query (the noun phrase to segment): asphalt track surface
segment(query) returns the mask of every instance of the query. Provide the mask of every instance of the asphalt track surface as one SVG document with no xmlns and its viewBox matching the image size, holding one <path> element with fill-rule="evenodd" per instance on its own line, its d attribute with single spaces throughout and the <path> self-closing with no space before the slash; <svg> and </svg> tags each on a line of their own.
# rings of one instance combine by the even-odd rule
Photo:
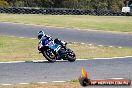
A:
<svg viewBox="0 0 132 88">
<path fill-rule="evenodd" d="M 48 27 L 40 26 L 27 25 L 21 24 L 5 23 L 0 23 L 0 34 L 16 36 L 23 37 L 31 37 L 36 38 L 37 34 L 38 31 L 43 30 L 45 31 L 45 33 L 50 35 L 54 37 L 54 38 L 58 37 L 63 40 L 71 42 L 77 42 L 86 43 L 90 44 L 90 43 L 98 45 L 106 45 L 110 46 L 127 47 L 132 47 L 132 35 L 128 34 L 114 33 L 107 32 L 91 31 L 83 31 L 71 29 L 59 28 Z"/>
<path fill-rule="evenodd" d="M 121 59 L 110 59 L 106 60 L 102 59 L 98 60 L 92 60 L 76 61 L 72 63 L 65 61 L 61 62 L 49 63 L 47 61 L 41 62 L 33 62 L 13 63 L 0 63 L 0 84 L 12 84 L 21 83 L 42 82 L 61 81 L 67 81 L 71 80 L 76 79 L 81 75 L 81 68 L 84 67 L 86 71 L 88 71 L 91 79 L 97 79 L 118 78 L 124 78 L 131 79 L 132 81 L 132 58 L 125 58 Z M 58 37 L 62 39 L 67 41 L 78 42 L 90 43 L 106 45 L 119 46 L 128 47 L 132 47 L 132 36 L 127 34 L 108 33 L 106 32 L 86 31 L 75 30 L 69 29 L 67 30 L 63 30 L 63 28 L 51 28 L 40 26 L 35 26 L 18 24 L 6 23 L 0 23 L 0 34 L 4 35 L 8 35 L 22 37 L 28 37 L 35 38 L 36 34 L 39 30 L 43 29 L 46 33 L 56 37 Z"/>
<path fill-rule="evenodd" d="M 132 64 L 132 58 L 124 58 L 122 59 L 117 59 L 97 60 L 88 60 L 71 62 L 65 61 L 61 62 L 49 63 L 47 61 L 41 62 L 32 62 L 14 63 L 0 63 L 0 84 L 8 83 L 13 84 L 27 82 L 27 83 L 38 82 L 43 82 L 60 81 L 66 81 L 74 79 L 78 79 L 79 76 L 81 76 L 81 69 L 83 66 L 85 70 L 88 71 L 90 79 L 100 79 L 117 78 L 122 78 L 131 79 L 132 81 L 132 68 L 131 70 Z"/>
</svg>

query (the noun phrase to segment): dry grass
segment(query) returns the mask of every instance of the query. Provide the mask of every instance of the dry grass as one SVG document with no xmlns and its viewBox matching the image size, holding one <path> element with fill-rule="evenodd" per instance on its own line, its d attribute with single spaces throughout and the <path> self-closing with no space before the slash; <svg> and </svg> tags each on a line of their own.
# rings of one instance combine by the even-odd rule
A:
<svg viewBox="0 0 132 88">
<path fill-rule="evenodd" d="M 132 25 L 132 17 L 114 16 L 97 16 L 81 15 L 50 15 L 34 14 L 0 14 L 0 21 L 3 22 L 15 22 L 20 23 L 33 24 L 44 25 L 51 26 L 68 27 L 72 28 L 89 29 L 100 30 L 109 31 L 128 32 L 132 32 L 132 27 L 131 29 Z"/>
<path fill-rule="evenodd" d="M 38 54 L 37 47 L 37 40 L 27 39 L 23 38 L 25 39 L 22 39 L 14 37 L 0 36 L 0 61 L 11 61 L 26 60 L 24 61 L 29 60 L 33 60 L 42 58 L 40 57 L 42 56 Z"/>
<path fill-rule="evenodd" d="M 70 82 L 66 83 L 52 83 L 42 84 L 32 83 L 28 85 L 19 85 L 5 86 L 0 86 L 0 88 L 82 88 L 79 83 L 75 82 L 77 83 L 73 82 Z"/>
<path fill-rule="evenodd" d="M 33 60 L 40 60 L 44 59 L 44 58 L 41 53 L 40 55 L 38 52 L 37 47 L 38 40 L 36 39 L 23 38 L 21 39 L 22 38 L 10 37 L 4 36 L 0 36 L 0 61 L 15 61 L 22 60 L 26 61 Z M 106 47 L 102 46 L 102 47 L 92 45 L 92 46 L 84 44 L 83 45 L 81 44 L 69 44 L 68 47 L 70 47 L 76 54 L 77 58 L 87 59 L 98 58 L 113 57 L 128 56 L 132 56 L 132 48 L 116 48 Z"/>
<path fill-rule="evenodd" d="M 96 58 L 106 58 L 117 57 L 128 56 L 132 56 L 132 48 L 120 48 L 114 47 L 100 46 L 92 45 L 82 44 L 84 45 L 78 44 L 72 44 L 68 46 L 70 47 L 75 51 L 78 56 L 76 57 L 81 58 L 85 58 L 89 59 Z"/>
</svg>

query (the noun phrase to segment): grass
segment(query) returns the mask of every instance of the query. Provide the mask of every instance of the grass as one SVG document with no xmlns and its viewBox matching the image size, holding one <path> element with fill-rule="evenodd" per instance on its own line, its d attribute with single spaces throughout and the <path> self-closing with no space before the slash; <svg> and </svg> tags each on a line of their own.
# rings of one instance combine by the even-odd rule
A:
<svg viewBox="0 0 132 88">
<path fill-rule="evenodd" d="M 65 27 L 73 28 L 86 29 L 91 29 L 98 30 L 109 31 L 126 32 L 132 32 L 132 17 L 120 16 L 97 16 L 81 15 L 49 15 L 33 14 L 0 14 L 0 21 L 3 22 L 11 22 L 22 23 L 31 24 L 44 25 L 48 26 Z"/>
<path fill-rule="evenodd" d="M 68 82 L 66 83 L 48 83 L 44 84 L 32 83 L 28 85 L 19 85 L 5 86 L 0 86 L 0 88 L 63 88 L 61 87 L 66 88 L 82 88 L 80 84 L 76 82 Z"/>
<path fill-rule="evenodd" d="M 43 54 L 39 54 L 37 49 L 37 45 L 38 41 L 37 39 L 24 38 L 11 37 L 5 36 L 0 36 L 0 61 L 17 61 L 22 60 L 26 61 L 33 60 L 41 60 L 45 58 L 41 55 Z M 69 44 L 68 47 L 69 47 L 76 53 L 77 57 L 77 58 L 81 59 L 79 58 L 85 59 L 100 58 L 104 58 L 125 56 L 131 56 L 132 54 L 132 48 L 120 48 L 110 47 L 100 46 L 102 47 L 93 45 L 92 46 L 84 44 L 83 45 L 81 44 Z"/>
<path fill-rule="evenodd" d="M 38 59 L 40 55 L 38 54 L 37 49 L 37 40 L 28 39 L 24 38 L 22 39 L 14 37 L 0 36 L 0 61 L 10 61 L 25 60 L 32 60 L 37 58 Z"/>
</svg>

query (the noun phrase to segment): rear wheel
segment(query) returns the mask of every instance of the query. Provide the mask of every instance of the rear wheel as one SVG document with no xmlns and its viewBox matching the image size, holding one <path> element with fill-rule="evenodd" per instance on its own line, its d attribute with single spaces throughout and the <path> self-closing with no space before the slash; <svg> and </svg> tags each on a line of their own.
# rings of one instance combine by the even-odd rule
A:
<svg viewBox="0 0 132 88">
<path fill-rule="evenodd" d="M 54 53 L 53 53 L 51 49 L 46 49 L 48 50 L 43 51 L 43 56 L 50 62 L 55 62 L 56 61 L 56 57 Z"/>
</svg>

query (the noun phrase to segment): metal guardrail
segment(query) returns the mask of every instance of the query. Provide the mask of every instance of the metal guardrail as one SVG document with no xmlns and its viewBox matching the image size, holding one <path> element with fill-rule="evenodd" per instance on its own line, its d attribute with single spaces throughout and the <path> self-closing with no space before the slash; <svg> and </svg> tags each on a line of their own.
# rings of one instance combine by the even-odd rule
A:
<svg viewBox="0 0 132 88">
<path fill-rule="evenodd" d="M 10 8 L 0 8 L 0 13 L 6 13 L 21 14 L 43 14 L 58 15 L 89 15 L 104 16 L 132 16 L 132 13 L 115 12 L 111 11 L 97 10 L 89 10 L 75 9 L 67 9 L 53 8 L 34 8 L 26 7 L 20 8 L 12 7 Z"/>
</svg>

